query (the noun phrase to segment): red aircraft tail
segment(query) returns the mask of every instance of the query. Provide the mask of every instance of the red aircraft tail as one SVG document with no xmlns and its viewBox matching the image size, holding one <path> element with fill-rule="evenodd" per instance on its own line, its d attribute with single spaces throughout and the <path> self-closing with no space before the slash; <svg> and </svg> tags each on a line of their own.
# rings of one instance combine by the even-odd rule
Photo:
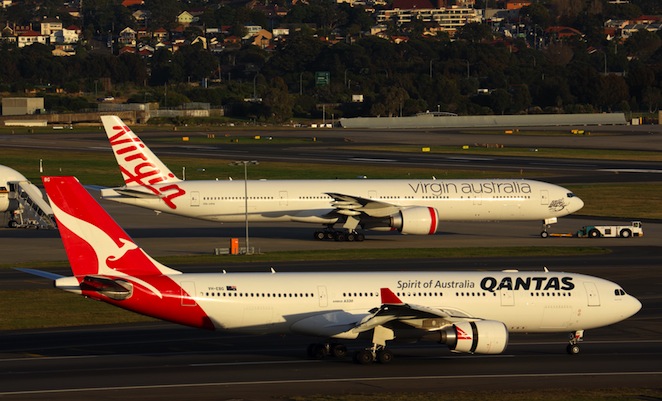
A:
<svg viewBox="0 0 662 401">
<path fill-rule="evenodd" d="M 56 286 L 66 290 L 79 293 L 135 312 L 181 324 L 202 328 L 213 329 L 214 325 L 196 301 L 195 283 L 185 279 L 183 274 L 154 260 L 135 244 L 131 238 L 93 198 L 75 177 L 43 177 L 42 179 L 54 213 L 65 249 L 75 277 L 56 280 Z M 80 290 L 75 288 L 76 281 Z"/>
</svg>

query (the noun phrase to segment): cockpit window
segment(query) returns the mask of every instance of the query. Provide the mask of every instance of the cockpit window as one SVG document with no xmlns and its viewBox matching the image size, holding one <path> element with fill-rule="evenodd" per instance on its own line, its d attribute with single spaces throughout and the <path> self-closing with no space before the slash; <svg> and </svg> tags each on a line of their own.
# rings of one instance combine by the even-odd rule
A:
<svg viewBox="0 0 662 401">
<path fill-rule="evenodd" d="M 625 291 L 622 289 L 619 288 L 614 291 L 616 296 L 622 296 L 626 295 Z"/>
<path fill-rule="evenodd" d="M 576 196 L 574 193 L 570 192 L 571 193 L 567 193 L 567 197 L 570 198 L 572 198 Z"/>
</svg>

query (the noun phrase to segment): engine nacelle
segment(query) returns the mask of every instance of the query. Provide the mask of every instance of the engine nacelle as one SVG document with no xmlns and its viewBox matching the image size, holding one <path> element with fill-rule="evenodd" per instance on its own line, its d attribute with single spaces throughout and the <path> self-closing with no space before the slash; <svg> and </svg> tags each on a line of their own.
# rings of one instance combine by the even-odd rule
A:
<svg viewBox="0 0 662 401">
<path fill-rule="evenodd" d="M 431 207 L 410 207 L 412 208 L 402 209 L 398 213 L 391 216 L 391 227 L 399 231 L 404 234 L 425 235 L 431 235 L 436 233 L 438 226 L 439 215 L 436 209 Z"/>
<path fill-rule="evenodd" d="M 487 321 L 463 322 L 450 326 L 441 332 L 441 342 L 445 343 L 450 349 L 459 352 L 485 354 L 499 354 L 504 351 L 508 343 L 508 331 L 504 323 L 497 321 Z"/>
</svg>

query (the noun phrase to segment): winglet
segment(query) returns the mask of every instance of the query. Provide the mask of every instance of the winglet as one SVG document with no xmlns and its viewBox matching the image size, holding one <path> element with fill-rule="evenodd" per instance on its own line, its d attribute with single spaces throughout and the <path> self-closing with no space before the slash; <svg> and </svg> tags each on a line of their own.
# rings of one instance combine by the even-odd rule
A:
<svg viewBox="0 0 662 401">
<path fill-rule="evenodd" d="M 403 305 L 404 303 L 388 288 L 381 288 L 380 291 L 381 299 L 381 303 L 384 304 L 399 305 Z"/>
</svg>

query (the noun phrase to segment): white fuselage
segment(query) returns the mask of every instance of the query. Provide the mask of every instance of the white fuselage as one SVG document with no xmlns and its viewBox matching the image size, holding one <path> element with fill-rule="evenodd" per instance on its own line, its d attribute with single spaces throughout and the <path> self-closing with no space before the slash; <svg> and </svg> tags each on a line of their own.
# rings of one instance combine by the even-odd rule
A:
<svg viewBox="0 0 662 401">
<path fill-rule="evenodd" d="M 370 273 L 240 273 L 218 274 L 186 274 L 169 276 L 191 296 L 191 305 L 198 304 L 218 329 L 237 330 L 245 332 L 271 333 L 300 332 L 312 335 L 318 328 L 304 323 L 308 317 L 314 316 L 321 334 L 326 333 L 321 326 L 360 321 L 371 309 L 380 306 L 380 288 L 390 288 L 403 302 L 444 310 L 451 316 L 475 318 L 504 322 L 509 332 L 558 332 L 588 329 L 608 325 L 622 320 L 637 312 L 642 307 L 637 299 L 628 295 L 615 283 L 599 278 L 573 273 L 539 272 L 404 272 Z"/>
<path fill-rule="evenodd" d="M 418 206 L 431 207 L 437 209 L 440 221 L 454 221 L 543 220 L 567 215 L 581 208 L 584 203 L 568 190 L 557 185 L 531 180 L 382 180 L 360 179 L 356 180 L 286 180 L 182 181 L 151 186 L 162 197 L 123 197 L 113 190 L 104 190 L 101 195 L 106 199 L 179 215 L 212 221 L 227 222 L 243 222 L 247 214 L 250 221 L 287 221 L 331 224 L 338 220 L 338 215 L 334 214 L 333 198 L 326 193 L 338 193 L 394 205 L 392 212 L 399 208 Z M 389 214 L 386 207 L 382 213 L 385 217 Z"/>
</svg>

